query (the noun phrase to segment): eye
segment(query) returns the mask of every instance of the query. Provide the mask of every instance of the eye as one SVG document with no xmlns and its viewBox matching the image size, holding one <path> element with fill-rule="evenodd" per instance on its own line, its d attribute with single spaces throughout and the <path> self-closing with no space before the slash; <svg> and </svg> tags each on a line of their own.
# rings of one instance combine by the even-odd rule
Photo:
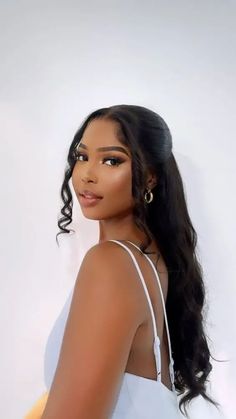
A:
<svg viewBox="0 0 236 419">
<path fill-rule="evenodd" d="M 81 156 L 84 157 L 84 154 L 80 153 L 77 151 L 75 151 L 74 154 L 76 160 L 79 161 L 84 161 L 82 160 L 79 159 Z"/>
<path fill-rule="evenodd" d="M 117 157 L 107 157 L 103 159 L 103 162 L 108 160 L 109 161 L 114 162 L 114 164 L 110 164 L 109 166 L 116 166 L 120 165 L 123 161 L 123 160 Z M 75 151 L 74 156 L 75 154 L 75 159 L 78 161 L 84 161 L 83 158 L 88 156 L 86 156 L 86 155 L 77 151 Z M 79 158 L 82 157 L 82 160 Z"/>
<path fill-rule="evenodd" d="M 118 158 L 114 157 L 106 157 L 108 158 L 104 158 L 103 161 L 105 161 L 109 160 L 115 162 L 115 164 L 111 164 L 111 166 L 117 166 L 121 164 L 122 162 L 122 160 Z"/>
</svg>

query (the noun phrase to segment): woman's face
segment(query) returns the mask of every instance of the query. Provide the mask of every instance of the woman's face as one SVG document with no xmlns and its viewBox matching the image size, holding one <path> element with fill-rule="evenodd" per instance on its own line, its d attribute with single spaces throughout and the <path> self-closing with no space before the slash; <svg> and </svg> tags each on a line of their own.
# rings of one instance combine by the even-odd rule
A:
<svg viewBox="0 0 236 419">
<path fill-rule="evenodd" d="M 129 149 L 118 140 L 116 133 L 119 126 L 117 122 L 103 119 L 97 119 L 90 122 L 85 130 L 77 149 L 77 160 L 72 173 L 72 183 L 83 213 L 86 218 L 100 220 L 127 215 L 131 212 L 134 204 L 132 194 L 132 181 L 131 158 Z M 93 201 L 80 197 L 84 190 L 90 191 L 103 198 Z M 99 148 L 106 148 L 108 146 L 111 150 L 99 150 Z M 113 147 L 120 147 L 120 149 L 113 149 Z"/>
</svg>

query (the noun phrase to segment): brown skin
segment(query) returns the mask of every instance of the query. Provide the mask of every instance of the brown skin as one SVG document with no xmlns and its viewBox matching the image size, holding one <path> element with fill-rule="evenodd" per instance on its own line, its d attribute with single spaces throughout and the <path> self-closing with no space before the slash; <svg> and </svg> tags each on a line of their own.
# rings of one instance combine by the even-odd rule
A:
<svg viewBox="0 0 236 419">
<path fill-rule="evenodd" d="M 116 135 L 117 124 L 105 119 L 92 121 L 86 129 L 81 141 L 88 149 L 78 149 L 85 156 L 79 158 L 73 170 L 72 181 L 78 199 L 80 190 L 87 189 L 103 197 L 94 207 L 81 208 L 85 218 L 99 220 L 100 235 L 99 242 L 87 252 L 80 267 L 76 281 L 70 310 L 65 330 L 58 364 L 42 419 L 108 419 L 115 404 L 125 371 L 152 379 L 157 379 L 153 351 L 153 332 L 150 311 L 141 282 L 127 252 L 120 246 L 112 242 L 106 242 L 110 239 L 129 240 L 139 245 L 144 238 L 144 234 L 135 226 L 132 216 L 133 199 L 131 192 L 132 173 L 131 168 L 131 159 L 129 150 L 121 144 Z M 163 333 L 163 315 L 157 283 L 149 264 L 132 245 L 129 245 L 140 265 L 154 308 L 160 337 Z M 168 357 L 166 348 L 162 344 L 163 375 L 166 386 L 171 387 L 167 372 Z M 168 281 L 162 257 L 159 262 L 162 274 L 161 279 L 164 295 L 166 299 Z M 129 155 L 118 151 L 106 152 L 97 152 L 96 147 L 111 146 L 123 146 Z M 119 166 L 104 157 L 120 157 L 123 161 Z M 151 258 L 154 262 L 158 249 L 154 241 L 147 250 L 156 252 Z M 157 180 L 150 174 L 146 185 L 152 188 Z"/>
</svg>

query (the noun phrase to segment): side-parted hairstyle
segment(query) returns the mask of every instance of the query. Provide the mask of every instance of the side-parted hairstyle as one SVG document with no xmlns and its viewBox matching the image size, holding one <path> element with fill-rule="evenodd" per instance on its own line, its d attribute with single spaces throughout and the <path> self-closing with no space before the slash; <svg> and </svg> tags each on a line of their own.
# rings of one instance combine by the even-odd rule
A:
<svg viewBox="0 0 236 419">
<path fill-rule="evenodd" d="M 197 258 L 197 235 L 190 219 L 186 203 L 183 184 L 177 164 L 172 151 L 172 138 L 170 130 L 164 120 L 156 113 L 144 107 L 123 104 L 99 109 L 91 113 L 85 120 L 75 135 L 70 147 L 67 159 L 68 163 L 61 189 L 61 195 L 64 205 L 61 210 L 62 215 L 58 222 L 58 226 L 61 230 L 57 235 L 71 232 L 67 227 L 72 221 L 72 213 L 73 201 L 69 183 L 77 158 L 76 149 L 88 124 L 94 119 L 106 119 L 118 123 L 117 136 L 118 140 L 130 149 L 132 161 L 132 193 L 134 201 L 133 215 L 135 223 L 147 236 L 148 240 L 142 244 L 141 249 L 144 253 L 153 238 L 156 242 L 167 266 L 169 278 L 169 284 L 166 307 L 171 338 L 174 363 L 175 379 L 175 387 L 179 396 L 186 392 L 179 402 L 179 407 L 182 413 L 188 417 L 186 406 L 194 398 L 200 395 L 218 408 L 219 404 L 208 396 L 206 392 L 206 386 L 207 378 L 212 368 L 210 357 L 214 359 L 210 353 L 204 328 L 206 320 L 203 315 L 205 300 L 205 288 L 203 280 L 203 270 Z M 146 182 L 148 169 L 157 175 L 157 184 L 152 190 L 154 199 L 148 205 L 143 198 L 147 186 Z M 184 404 L 184 412 L 180 407 Z"/>
</svg>

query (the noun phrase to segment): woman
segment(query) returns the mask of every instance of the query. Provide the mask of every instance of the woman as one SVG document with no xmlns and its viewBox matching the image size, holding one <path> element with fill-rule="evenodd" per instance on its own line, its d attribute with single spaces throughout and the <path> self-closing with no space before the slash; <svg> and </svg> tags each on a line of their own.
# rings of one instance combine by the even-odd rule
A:
<svg viewBox="0 0 236 419">
<path fill-rule="evenodd" d="M 62 199 L 64 203 L 58 225 L 61 230 L 58 234 L 71 232 L 66 228 L 72 220 L 72 196 L 69 184 L 70 177 L 83 214 L 87 219 L 99 220 L 99 242 L 88 250 L 82 262 L 75 284 L 57 366 L 49 393 L 43 396 L 35 410 L 28 418 L 57 419 L 155 419 L 179 419 L 182 413 L 187 416 L 186 404 L 199 395 L 219 407 L 206 393 L 207 378 L 212 368 L 209 349 L 204 331 L 202 312 L 205 299 L 205 292 L 201 268 L 195 253 L 197 236 L 188 214 L 181 177 L 172 150 L 172 140 L 170 130 L 162 118 L 153 111 L 140 106 L 120 105 L 97 110 L 88 116 L 75 136 L 69 150 L 68 163 L 61 191 Z M 188 390 L 178 404 L 177 396 L 182 394 Z"/>
</svg>

